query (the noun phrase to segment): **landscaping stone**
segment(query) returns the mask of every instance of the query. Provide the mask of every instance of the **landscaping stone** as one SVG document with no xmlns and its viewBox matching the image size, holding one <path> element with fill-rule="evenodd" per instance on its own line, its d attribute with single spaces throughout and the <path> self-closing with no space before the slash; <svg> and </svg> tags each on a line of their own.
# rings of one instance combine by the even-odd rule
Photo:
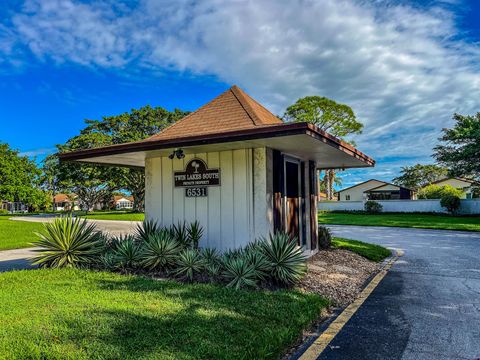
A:
<svg viewBox="0 0 480 360">
<path fill-rule="evenodd" d="M 302 281 L 300 286 L 303 290 L 316 293 L 329 299 L 337 306 L 345 306 L 354 300 L 361 291 L 366 280 L 373 274 L 379 270 L 380 265 L 350 251 L 338 249 L 321 250 L 308 261 L 308 273 Z"/>
</svg>

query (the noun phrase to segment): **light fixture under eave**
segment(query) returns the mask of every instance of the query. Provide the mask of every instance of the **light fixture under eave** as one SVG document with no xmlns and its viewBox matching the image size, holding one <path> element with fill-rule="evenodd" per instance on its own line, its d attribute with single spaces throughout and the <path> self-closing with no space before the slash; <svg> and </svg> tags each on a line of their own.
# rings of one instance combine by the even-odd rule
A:
<svg viewBox="0 0 480 360">
<path fill-rule="evenodd" d="M 177 159 L 182 159 L 186 156 L 185 155 L 182 149 L 178 148 L 179 149 L 175 149 L 168 157 L 172 160 L 175 158 L 173 157 L 177 157 Z"/>
</svg>

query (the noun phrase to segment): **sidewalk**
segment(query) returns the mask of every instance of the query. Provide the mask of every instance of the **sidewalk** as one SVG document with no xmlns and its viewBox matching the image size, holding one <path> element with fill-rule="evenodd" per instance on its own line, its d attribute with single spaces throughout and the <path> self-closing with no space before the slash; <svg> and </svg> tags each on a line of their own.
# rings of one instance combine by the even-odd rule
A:
<svg viewBox="0 0 480 360">
<path fill-rule="evenodd" d="M 32 250 L 36 248 L 26 248 L 24 249 L 20 249 L 8 250 L 0 251 L 0 272 L 15 270 L 34 268 L 32 267 L 27 259 L 35 255 L 35 254 Z"/>
</svg>

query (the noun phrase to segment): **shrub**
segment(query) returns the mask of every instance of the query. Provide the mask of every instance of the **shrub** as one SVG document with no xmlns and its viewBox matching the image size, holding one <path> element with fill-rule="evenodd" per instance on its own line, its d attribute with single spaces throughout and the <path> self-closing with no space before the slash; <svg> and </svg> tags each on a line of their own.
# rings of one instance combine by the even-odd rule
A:
<svg viewBox="0 0 480 360">
<path fill-rule="evenodd" d="M 418 199 L 441 199 L 448 195 L 456 196 L 460 198 L 463 194 L 463 191 L 455 188 L 450 185 L 438 186 L 440 185 L 430 184 L 419 190 L 418 195 Z"/>
<path fill-rule="evenodd" d="M 319 225 L 318 230 L 318 239 L 319 247 L 322 249 L 327 249 L 331 247 L 332 239 L 331 231 L 327 227 Z"/>
<path fill-rule="evenodd" d="M 217 250 L 215 249 L 209 248 L 205 248 L 201 250 L 201 253 L 202 257 L 205 261 L 207 263 L 219 262 L 220 260 L 220 256 Z"/>
<path fill-rule="evenodd" d="M 197 249 L 198 249 L 200 240 L 203 235 L 203 229 L 198 221 L 195 221 L 189 225 L 187 229 L 188 239 L 189 244 L 192 248 Z"/>
<path fill-rule="evenodd" d="M 373 200 L 369 200 L 365 202 L 364 207 L 365 211 L 370 214 L 374 214 L 382 212 L 383 208 L 383 206 L 379 203 Z"/>
<path fill-rule="evenodd" d="M 102 268 L 108 270 L 113 271 L 117 269 L 119 264 L 118 263 L 116 255 L 114 251 L 109 250 L 102 255 L 100 260 Z"/>
<path fill-rule="evenodd" d="M 221 269 L 221 258 L 219 254 L 216 249 L 206 248 L 201 250 L 201 255 L 204 262 L 205 268 L 207 273 L 211 278 L 215 279 L 220 275 Z"/>
<path fill-rule="evenodd" d="M 268 240 L 263 238 L 261 245 L 262 251 L 271 265 L 271 270 L 269 275 L 277 284 L 284 285 L 291 285 L 296 283 L 301 280 L 307 270 L 306 259 L 302 252 L 301 248 L 296 243 L 296 239 L 291 239 L 288 233 L 276 233 L 274 235 L 270 234 Z"/>
<path fill-rule="evenodd" d="M 205 263 L 199 251 L 195 249 L 186 249 L 181 251 L 177 259 L 176 266 L 175 274 L 187 280 L 192 281 L 194 277 L 200 273 L 204 268 Z"/>
<path fill-rule="evenodd" d="M 461 202 L 459 197 L 454 195 L 444 195 L 441 199 L 440 201 L 440 205 L 445 208 L 446 208 L 448 212 L 453 213 L 454 213 L 459 209 Z"/>
<path fill-rule="evenodd" d="M 150 270 L 165 270 L 172 267 L 176 262 L 179 253 L 181 249 L 179 244 L 171 235 L 166 229 L 151 234 L 147 241 L 143 245 L 141 256 L 142 256 L 142 266 Z"/>
<path fill-rule="evenodd" d="M 0 209 L 0 215 L 10 214 L 9 213 L 9 211 L 5 209 Z"/>
<path fill-rule="evenodd" d="M 135 231 L 135 238 L 140 242 L 142 242 L 147 241 L 150 236 L 156 233 L 161 230 L 160 226 L 156 221 L 152 220 L 144 220 L 142 223 L 137 225 Z"/>
<path fill-rule="evenodd" d="M 107 251 L 116 251 L 121 242 L 123 238 L 120 236 L 115 236 L 105 237 L 104 235 L 105 241 L 105 243 Z"/>
<path fill-rule="evenodd" d="M 114 252 L 115 256 L 116 268 L 120 268 L 126 270 L 131 270 L 137 268 L 142 258 L 142 249 L 140 244 L 136 240 L 134 236 L 130 235 L 119 235 L 115 241 L 118 243 L 116 250 Z"/>
<path fill-rule="evenodd" d="M 268 276 L 272 269 L 271 265 L 264 253 L 263 253 L 257 248 L 253 247 L 245 251 L 244 258 L 253 268 L 255 272 L 255 276 L 260 280 L 265 280 Z"/>
<path fill-rule="evenodd" d="M 225 270 L 224 271 L 224 277 L 228 282 L 226 287 L 232 287 L 236 289 L 239 289 L 243 287 L 254 287 L 256 284 L 257 274 L 253 265 L 249 263 L 248 259 L 245 257 L 232 257 L 226 259 L 224 263 Z"/>
<path fill-rule="evenodd" d="M 98 261 L 104 248 L 104 238 L 101 233 L 97 231 L 95 225 L 79 218 L 65 217 L 55 219 L 52 223 L 45 223 L 42 232 L 36 233 L 40 239 L 32 244 L 41 248 L 34 250 L 40 254 L 32 258 L 32 263 L 41 267 L 59 268 L 60 267 L 82 267 L 91 265 Z"/>
<path fill-rule="evenodd" d="M 212 280 L 216 280 L 219 275 L 220 275 L 222 267 L 220 262 L 211 262 L 205 264 L 205 269 L 207 273 L 211 278 Z"/>
<path fill-rule="evenodd" d="M 191 248 L 191 244 L 189 240 L 187 229 L 187 226 L 185 222 L 178 222 L 178 224 L 176 225 L 172 225 L 169 229 L 170 232 L 172 236 L 183 248 Z"/>
<path fill-rule="evenodd" d="M 246 248 L 238 248 L 236 249 L 230 249 L 223 254 L 223 260 L 229 259 L 232 258 L 236 258 L 244 256 L 246 251 L 247 251 Z"/>
</svg>

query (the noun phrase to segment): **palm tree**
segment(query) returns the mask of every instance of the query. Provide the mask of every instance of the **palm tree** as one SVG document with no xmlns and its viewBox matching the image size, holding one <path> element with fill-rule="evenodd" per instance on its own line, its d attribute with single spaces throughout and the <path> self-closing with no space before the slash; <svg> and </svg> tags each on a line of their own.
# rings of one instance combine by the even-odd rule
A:
<svg viewBox="0 0 480 360">
<path fill-rule="evenodd" d="M 322 179 L 321 176 L 321 171 L 319 174 L 319 193 L 323 191 L 324 192 L 325 192 L 327 196 L 327 200 L 333 200 L 334 198 L 334 185 L 339 186 L 343 185 L 342 184 L 342 179 L 339 177 L 337 175 L 336 169 L 327 169 L 329 170 L 324 170 L 324 174 Z"/>
</svg>

